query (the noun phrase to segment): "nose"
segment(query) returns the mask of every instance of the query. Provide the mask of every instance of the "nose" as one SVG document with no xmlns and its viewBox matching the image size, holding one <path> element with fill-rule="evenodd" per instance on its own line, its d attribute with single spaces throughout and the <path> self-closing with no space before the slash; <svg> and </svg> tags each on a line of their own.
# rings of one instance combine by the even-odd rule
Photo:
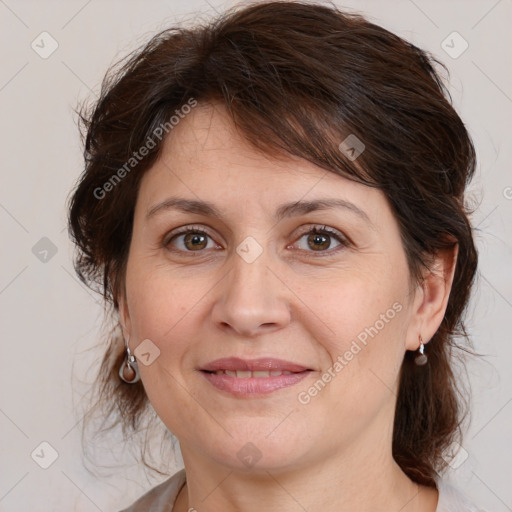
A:
<svg viewBox="0 0 512 512">
<path fill-rule="evenodd" d="M 291 316 L 289 300 L 290 290 L 284 283 L 278 272 L 271 268 L 271 258 L 267 257 L 269 251 L 265 250 L 256 260 L 249 263 L 236 252 L 231 256 L 230 269 L 225 278 L 220 281 L 218 291 L 219 295 L 212 309 L 212 319 L 218 327 L 226 331 L 230 331 L 244 337 L 251 337 L 281 329 L 289 324 Z"/>
</svg>

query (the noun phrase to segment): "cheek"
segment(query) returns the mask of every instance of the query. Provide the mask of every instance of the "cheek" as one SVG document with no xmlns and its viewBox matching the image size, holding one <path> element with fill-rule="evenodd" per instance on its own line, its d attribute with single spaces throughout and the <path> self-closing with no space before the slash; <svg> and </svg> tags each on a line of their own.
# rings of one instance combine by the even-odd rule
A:
<svg viewBox="0 0 512 512">
<path fill-rule="evenodd" d="M 348 349 L 351 342 L 356 339 L 363 347 L 366 342 L 375 338 L 398 338 L 405 316 L 406 308 L 404 287 L 398 282 L 393 283 L 376 275 L 357 276 L 347 276 L 330 280 L 322 293 L 304 290 L 303 295 L 309 303 L 313 305 L 314 312 L 322 321 L 325 327 L 325 336 L 324 340 L 331 348 Z"/>
<path fill-rule="evenodd" d="M 326 353 L 323 371 L 335 375 L 328 385 L 336 396 L 345 397 L 342 401 L 332 399 L 337 407 L 348 410 L 352 408 L 356 411 L 362 407 L 372 409 L 368 401 L 375 401 L 375 408 L 396 388 L 398 376 L 404 353 L 404 338 L 408 315 L 408 309 L 405 301 L 407 288 L 402 281 L 374 275 L 353 279 L 349 278 L 331 281 L 328 293 L 315 297 L 314 303 L 326 325 L 323 338 L 317 338 Z"/>
<path fill-rule="evenodd" d="M 326 381 L 326 385 L 313 383 L 313 388 L 304 389 L 301 397 L 302 403 L 308 402 L 315 412 L 311 417 L 321 421 L 327 410 L 330 418 L 338 418 L 339 422 L 327 422 L 326 429 L 333 429 L 332 434 L 334 440 L 341 435 L 346 437 L 347 442 L 353 439 L 383 411 L 395 403 L 398 386 L 398 378 L 403 356 L 403 329 L 404 319 L 407 315 L 405 306 L 394 297 L 363 293 L 350 295 L 350 299 L 340 296 L 336 302 L 336 313 L 330 316 L 338 318 L 335 335 L 331 335 L 321 340 L 322 347 L 327 353 L 326 362 L 319 379 Z M 344 434 L 339 434 L 337 424 L 344 424 Z"/>
<path fill-rule="evenodd" d="M 184 360 L 190 352 L 192 336 L 191 327 L 194 314 L 194 306 L 200 299 L 199 293 L 189 293 L 195 288 L 190 282 L 180 287 L 181 280 L 166 278 L 165 273 L 154 270 L 145 273 L 139 266 L 138 271 L 127 275 L 127 292 L 132 331 L 130 339 L 132 349 L 138 357 L 136 349 L 143 340 L 150 340 L 151 352 L 157 355 L 146 365 L 143 358 L 139 358 L 139 371 L 148 397 L 159 414 L 165 416 L 169 410 L 173 410 L 187 402 L 186 397 L 180 397 L 183 369 L 186 365 Z M 159 402 L 165 397 L 166 405 Z M 184 290 L 189 290 L 188 295 Z M 200 290 L 205 288 L 196 287 Z"/>
<path fill-rule="evenodd" d="M 194 294 L 193 289 L 204 290 L 204 287 L 195 286 L 193 282 L 184 282 L 158 266 L 148 269 L 143 267 L 143 261 L 139 266 L 135 262 L 127 275 L 127 292 L 129 299 L 129 307 L 132 326 L 136 338 L 140 339 L 149 338 L 158 343 L 179 326 L 180 319 L 184 318 L 191 310 L 200 297 L 199 292 Z"/>
<path fill-rule="evenodd" d="M 129 302 L 133 344 L 134 349 L 143 340 L 149 339 L 158 349 L 158 357 L 149 365 L 139 364 L 139 369 L 146 393 L 153 407 L 168 428 L 174 429 L 176 425 L 175 411 L 180 410 L 180 416 L 187 417 L 191 401 L 190 392 L 187 388 L 183 373 L 185 368 L 191 367 L 183 361 L 192 350 L 193 328 L 197 328 L 197 320 L 194 321 L 194 307 L 199 307 L 198 301 L 204 293 L 204 287 L 196 286 L 188 280 L 184 282 L 175 277 L 170 277 L 161 269 L 151 269 L 145 273 L 139 266 L 139 271 L 127 276 L 127 294 L 131 298 Z M 203 290 L 201 294 L 193 290 Z M 192 422 L 194 418 L 188 418 Z"/>
</svg>

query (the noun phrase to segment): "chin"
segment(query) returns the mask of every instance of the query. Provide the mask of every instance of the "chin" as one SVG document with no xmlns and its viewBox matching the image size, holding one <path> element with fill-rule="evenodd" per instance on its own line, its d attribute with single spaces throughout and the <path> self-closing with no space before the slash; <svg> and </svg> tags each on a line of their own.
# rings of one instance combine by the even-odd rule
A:
<svg viewBox="0 0 512 512">
<path fill-rule="evenodd" d="M 252 435 L 241 435 L 232 430 L 228 430 L 234 436 L 224 435 L 222 445 L 213 446 L 209 444 L 207 448 L 211 458 L 233 471 L 240 472 L 245 472 L 253 474 L 285 471 L 301 465 L 301 461 L 305 460 L 309 451 L 308 447 L 304 444 L 304 439 L 308 437 L 304 433 L 292 432 L 285 428 L 279 433 L 279 422 L 273 421 L 260 422 L 260 429 L 252 423 L 251 427 Z"/>
</svg>

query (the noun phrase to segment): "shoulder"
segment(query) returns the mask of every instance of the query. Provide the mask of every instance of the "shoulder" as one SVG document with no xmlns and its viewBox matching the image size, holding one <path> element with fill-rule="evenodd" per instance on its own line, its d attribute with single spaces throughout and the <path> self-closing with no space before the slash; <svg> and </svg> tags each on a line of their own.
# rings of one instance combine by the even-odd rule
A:
<svg viewBox="0 0 512 512">
<path fill-rule="evenodd" d="M 448 481 L 443 479 L 440 479 L 436 481 L 439 493 L 438 504 L 435 512 L 487 512 L 472 501 L 472 499 L 467 496 L 455 485 Z"/>
<path fill-rule="evenodd" d="M 151 489 L 143 495 L 134 503 L 120 512 L 171 512 L 177 496 L 186 479 L 185 469 L 181 469 L 171 477 L 160 484 Z"/>
</svg>

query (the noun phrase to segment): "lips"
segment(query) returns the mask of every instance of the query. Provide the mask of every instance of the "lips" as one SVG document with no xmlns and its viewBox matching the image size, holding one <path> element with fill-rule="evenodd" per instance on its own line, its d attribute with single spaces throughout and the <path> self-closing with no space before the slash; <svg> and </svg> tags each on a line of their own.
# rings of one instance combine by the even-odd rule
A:
<svg viewBox="0 0 512 512">
<path fill-rule="evenodd" d="M 273 370 L 269 371 L 263 370 L 254 371 L 238 370 L 234 371 L 228 370 L 219 370 L 210 373 L 214 373 L 217 375 L 226 375 L 231 377 L 240 378 L 263 378 L 274 377 L 282 375 L 290 375 L 293 373 L 301 373 L 299 372 L 294 372 L 278 370 Z"/>
<path fill-rule="evenodd" d="M 277 375 L 303 372 L 311 369 L 306 367 L 292 362 L 274 358 L 245 359 L 230 357 L 215 360 L 203 366 L 201 370 L 212 373 L 224 374 L 241 378 L 278 376 Z"/>
<path fill-rule="evenodd" d="M 241 399 L 262 397 L 295 385 L 312 374 L 313 370 L 299 364 L 275 358 L 244 359 L 231 357 L 215 360 L 205 365 L 200 369 L 202 374 L 211 385 L 223 393 Z"/>
</svg>

